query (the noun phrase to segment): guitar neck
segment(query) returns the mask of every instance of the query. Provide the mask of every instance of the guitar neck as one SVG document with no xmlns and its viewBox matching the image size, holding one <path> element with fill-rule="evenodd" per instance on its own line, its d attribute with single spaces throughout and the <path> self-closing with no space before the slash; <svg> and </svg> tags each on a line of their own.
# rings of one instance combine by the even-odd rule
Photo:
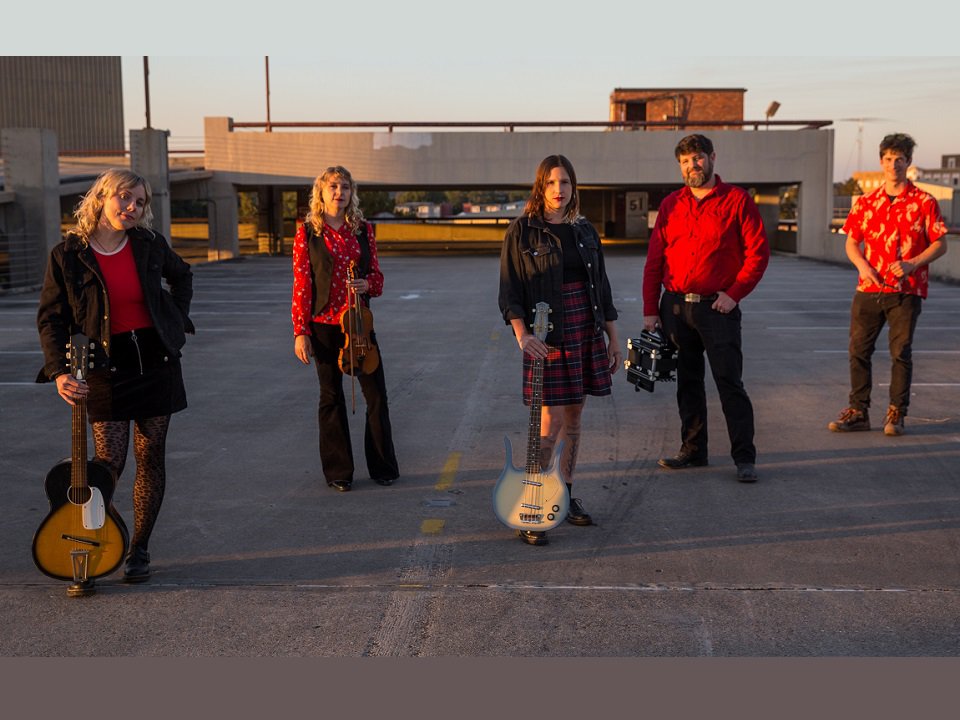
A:
<svg viewBox="0 0 960 720">
<path fill-rule="evenodd" d="M 87 484 L 87 423 L 86 398 L 80 398 L 72 407 L 72 445 L 71 486 L 75 488 L 85 488 Z"/>
<path fill-rule="evenodd" d="M 544 359 L 536 359 L 533 364 L 531 388 L 532 396 L 528 435 L 526 465 L 526 474 L 536 474 L 541 472 L 541 435 L 542 399 L 544 363 Z"/>
</svg>

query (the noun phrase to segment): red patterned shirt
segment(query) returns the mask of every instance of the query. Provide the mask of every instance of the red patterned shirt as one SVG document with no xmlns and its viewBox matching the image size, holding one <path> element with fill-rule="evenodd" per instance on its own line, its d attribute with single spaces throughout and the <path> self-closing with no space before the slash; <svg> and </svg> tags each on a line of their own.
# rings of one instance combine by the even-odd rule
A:
<svg viewBox="0 0 960 720">
<path fill-rule="evenodd" d="M 661 202 L 654 229 L 649 242 L 643 280 L 643 312 L 645 316 L 657 316 L 661 284 L 666 291 L 710 295 L 722 291 L 738 303 L 752 291 L 761 279 L 769 260 L 769 246 L 758 209 L 749 194 L 740 187 L 724 183 L 717 174 L 715 187 L 699 202 L 687 186 L 673 192 Z"/>
<path fill-rule="evenodd" d="M 859 199 L 849 214 L 842 231 L 855 241 L 864 243 L 864 258 L 877 271 L 885 285 L 881 287 L 868 278 L 859 277 L 857 290 L 864 292 L 899 292 L 927 297 L 929 269 L 925 264 L 906 277 L 898 279 L 890 270 L 890 265 L 899 260 L 911 260 L 948 232 L 937 201 L 932 195 L 918 188 L 908 180 L 905 190 L 891 201 L 883 186 Z"/>
<path fill-rule="evenodd" d="M 357 239 L 346 223 L 337 231 L 326 224 L 323 229 L 323 241 L 333 260 L 332 276 L 328 301 L 317 316 L 312 316 L 313 292 L 313 276 L 305 226 L 301 224 L 297 230 L 293 246 L 293 272 L 292 321 L 295 335 L 310 335 L 310 321 L 328 324 L 338 324 L 348 302 L 346 282 L 348 265 L 359 260 L 361 252 Z M 383 276 L 379 267 L 373 226 L 367 222 L 367 234 L 370 252 L 370 264 L 366 279 L 369 284 L 368 295 L 376 297 L 383 293 Z"/>
</svg>

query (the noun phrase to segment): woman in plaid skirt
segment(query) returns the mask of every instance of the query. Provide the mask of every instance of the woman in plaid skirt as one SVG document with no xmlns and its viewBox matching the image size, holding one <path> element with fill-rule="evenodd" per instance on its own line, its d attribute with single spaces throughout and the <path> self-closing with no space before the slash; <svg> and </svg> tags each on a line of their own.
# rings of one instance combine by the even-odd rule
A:
<svg viewBox="0 0 960 720">
<path fill-rule="evenodd" d="M 576 176 L 573 166 L 564 155 L 550 155 L 541 162 L 523 215 L 512 222 L 507 230 L 501 254 L 499 303 L 505 322 L 511 325 L 523 355 L 523 396 L 526 406 L 532 403 L 532 370 L 535 359 L 544 359 L 541 429 L 541 467 L 548 467 L 556 443 L 564 441 L 560 464 L 561 473 L 571 494 L 581 432 L 581 417 L 586 395 L 602 396 L 611 394 L 611 378 L 623 361 L 615 323 L 618 315 L 606 273 L 599 235 L 590 222 L 580 215 Z M 545 302 L 551 307 L 550 329 L 544 342 L 531 332 L 536 303 Z M 593 522 L 578 498 L 571 497 L 567 521 L 575 525 L 589 525 Z M 546 533 L 523 530 L 518 533 L 526 544 L 546 545 Z"/>
</svg>

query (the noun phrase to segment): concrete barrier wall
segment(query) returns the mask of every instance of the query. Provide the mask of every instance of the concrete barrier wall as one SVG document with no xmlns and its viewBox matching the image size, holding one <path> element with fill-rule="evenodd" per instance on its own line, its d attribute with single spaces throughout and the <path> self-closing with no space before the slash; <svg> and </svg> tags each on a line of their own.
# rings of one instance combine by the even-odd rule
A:
<svg viewBox="0 0 960 720">
<path fill-rule="evenodd" d="M 422 132 L 267 132 L 233 131 L 231 118 L 205 118 L 205 165 L 223 181 L 246 186 L 286 184 L 307 186 L 328 165 L 346 165 L 360 185 L 387 188 L 530 188 L 538 163 L 547 155 L 561 153 L 572 159 L 581 186 L 608 187 L 672 186 L 681 182 L 673 148 L 688 131 Z M 725 181 L 744 186 L 800 184 L 797 254 L 820 257 L 829 252 L 827 238 L 832 206 L 833 130 L 802 129 L 774 131 L 708 131 L 717 153 L 716 171 Z"/>
</svg>

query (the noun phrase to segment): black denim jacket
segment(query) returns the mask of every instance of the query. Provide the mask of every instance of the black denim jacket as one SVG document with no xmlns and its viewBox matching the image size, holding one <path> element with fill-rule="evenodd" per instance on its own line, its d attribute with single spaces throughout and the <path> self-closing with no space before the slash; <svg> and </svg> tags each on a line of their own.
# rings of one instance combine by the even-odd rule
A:
<svg viewBox="0 0 960 720">
<path fill-rule="evenodd" d="M 506 325 L 514 318 L 523 318 L 527 326 L 533 323 L 535 305 L 542 301 L 547 303 L 554 312 L 550 316 L 552 327 L 547 336 L 547 344 L 559 345 L 563 335 L 562 306 L 563 258 L 561 240 L 552 233 L 540 217 L 524 215 L 514 220 L 507 229 L 501 252 L 499 304 Z M 617 320 L 618 314 L 612 302 L 612 292 L 606 273 L 599 235 L 589 221 L 580 216 L 572 226 L 577 246 L 588 275 L 588 286 L 596 330 L 602 333 L 606 322 Z"/>
<path fill-rule="evenodd" d="M 75 235 L 69 234 L 50 253 L 39 303 L 37 322 L 45 363 L 37 378 L 37 382 L 46 382 L 69 370 L 65 349 L 72 334 L 79 332 L 91 339 L 97 345 L 92 356 L 96 368 L 106 367 L 110 351 L 110 312 L 106 286 L 93 251 Z M 146 229 L 136 228 L 127 232 L 148 311 L 166 350 L 177 358 L 185 342 L 185 333 L 195 333 L 195 328 L 188 315 L 192 296 L 192 272 L 190 266 L 171 249 L 163 236 Z M 162 278 L 167 280 L 169 291 L 162 286 Z"/>
</svg>

